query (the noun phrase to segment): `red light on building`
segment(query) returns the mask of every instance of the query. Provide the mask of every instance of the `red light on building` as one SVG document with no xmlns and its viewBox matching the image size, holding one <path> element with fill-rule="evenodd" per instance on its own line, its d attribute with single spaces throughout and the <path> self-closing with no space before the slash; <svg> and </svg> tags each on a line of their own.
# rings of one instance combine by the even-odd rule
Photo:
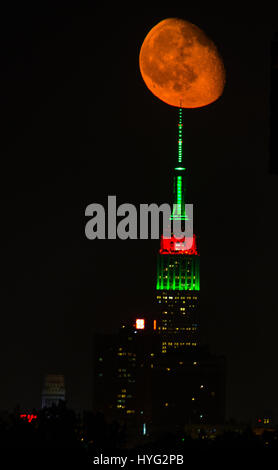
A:
<svg viewBox="0 0 278 470">
<path fill-rule="evenodd" d="M 136 329 L 144 329 L 145 327 L 145 319 L 136 319 Z"/>
</svg>

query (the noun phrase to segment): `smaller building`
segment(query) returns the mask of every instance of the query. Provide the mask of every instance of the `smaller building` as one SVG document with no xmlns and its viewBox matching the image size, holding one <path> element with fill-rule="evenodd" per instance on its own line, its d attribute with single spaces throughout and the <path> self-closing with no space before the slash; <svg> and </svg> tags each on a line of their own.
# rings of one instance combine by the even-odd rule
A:
<svg viewBox="0 0 278 470">
<path fill-rule="evenodd" d="M 65 385 L 64 376 L 62 375 L 51 374 L 47 374 L 44 379 L 44 383 L 42 393 L 42 408 L 50 407 L 54 405 L 57 406 L 60 401 L 65 401 Z"/>
</svg>

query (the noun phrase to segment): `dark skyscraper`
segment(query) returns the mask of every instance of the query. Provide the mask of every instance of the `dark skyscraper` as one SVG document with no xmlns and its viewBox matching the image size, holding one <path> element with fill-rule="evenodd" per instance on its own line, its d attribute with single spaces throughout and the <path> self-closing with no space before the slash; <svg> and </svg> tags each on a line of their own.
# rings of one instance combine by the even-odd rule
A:
<svg viewBox="0 0 278 470">
<path fill-rule="evenodd" d="M 42 393 L 42 408 L 46 407 L 50 407 L 53 405 L 58 405 L 60 401 L 65 401 L 65 384 L 64 375 L 47 374 L 44 379 L 44 383 Z"/>
</svg>

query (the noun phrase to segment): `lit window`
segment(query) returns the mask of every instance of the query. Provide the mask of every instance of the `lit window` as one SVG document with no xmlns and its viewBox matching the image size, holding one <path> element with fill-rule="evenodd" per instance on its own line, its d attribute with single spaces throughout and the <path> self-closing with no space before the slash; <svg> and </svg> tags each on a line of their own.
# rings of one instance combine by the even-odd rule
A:
<svg viewBox="0 0 278 470">
<path fill-rule="evenodd" d="M 144 329 L 145 327 L 145 320 L 143 319 L 136 319 L 136 329 Z"/>
</svg>

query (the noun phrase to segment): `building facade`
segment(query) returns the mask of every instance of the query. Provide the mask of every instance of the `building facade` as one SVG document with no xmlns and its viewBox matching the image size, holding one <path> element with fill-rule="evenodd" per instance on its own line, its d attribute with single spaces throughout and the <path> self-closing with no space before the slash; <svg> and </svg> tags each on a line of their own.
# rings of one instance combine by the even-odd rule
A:
<svg viewBox="0 0 278 470">
<path fill-rule="evenodd" d="M 270 123 L 269 134 L 269 150 L 270 154 L 269 165 L 269 169 L 270 173 L 274 174 L 278 174 L 278 141 L 277 137 L 278 117 L 278 33 L 277 31 L 271 43 L 270 54 L 270 85 L 269 108 L 269 118 Z"/>
<path fill-rule="evenodd" d="M 155 314 L 142 316 L 132 320 L 130 324 L 122 325 L 118 334 L 112 337 L 99 337 L 96 341 L 95 368 L 95 410 L 101 411 L 110 419 L 115 419 L 122 423 L 126 423 L 135 435 L 156 435 L 163 431 L 180 431 L 187 425 L 208 425 L 225 423 L 225 359 L 211 354 L 206 346 L 201 344 L 200 337 L 201 316 L 200 311 L 200 257 L 197 247 L 197 239 L 194 233 L 189 237 L 170 230 L 171 236 L 166 238 L 162 233 L 157 261 L 156 300 Z M 173 177 L 173 208 L 169 223 L 172 229 L 174 223 L 178 221 L 181 231 L 185 229 L 185 225 L 192 222 L 186 212 L 186 202 L 185 182 L 186 170 L 183 159 L 182 146 L 182 109 L 179 109 L 178 128 L 178 154 Z"/>
</svg>

